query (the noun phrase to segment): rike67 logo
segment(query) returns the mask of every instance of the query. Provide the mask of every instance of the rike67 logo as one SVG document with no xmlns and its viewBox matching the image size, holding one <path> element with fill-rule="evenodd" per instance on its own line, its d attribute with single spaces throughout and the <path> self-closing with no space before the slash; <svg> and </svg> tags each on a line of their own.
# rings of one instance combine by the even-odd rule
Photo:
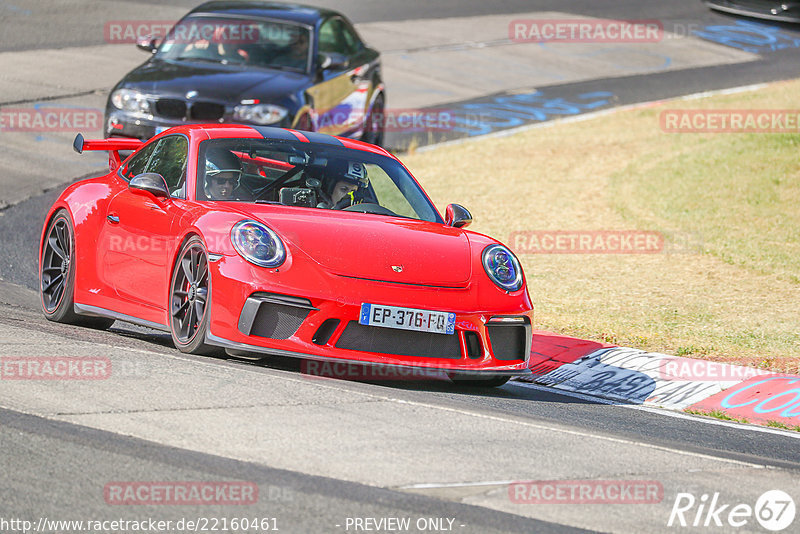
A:
<svg viewBox="0 0 800 534">
<path fill-rule="evenodd" d="M 764 529 L 775 532 L 782 531 L 792 525 L 795 519 L 796 509 L 794 501 L 791 496 L 780 490 L 771 490 L 762 494 L 756 501 L 754 507 L 746 503 L 728 503 L 716 492 L 711 496 L 704 494 L 698 498 L 691 493 L 678 493 L 667 523 L 668 527 L 681 527 L 722 528 L 726 531 L 744 527 L 749 531 L 753 528 L 753 518 Z"/>
</svg>

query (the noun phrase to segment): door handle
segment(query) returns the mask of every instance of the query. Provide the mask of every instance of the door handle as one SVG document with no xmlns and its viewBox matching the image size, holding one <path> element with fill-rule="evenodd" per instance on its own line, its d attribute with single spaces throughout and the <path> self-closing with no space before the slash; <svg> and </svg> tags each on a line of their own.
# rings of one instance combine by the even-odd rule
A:
<svg viewBox="0 0 800 534">
<path fill-rule="evenodd" d="M 114 224 L 118 224 L 120 220 L 118 216 L 113 214 L 109 214 L 108 216 L 107 214 L 107 220 L 112 223 Z"/>
</svg>

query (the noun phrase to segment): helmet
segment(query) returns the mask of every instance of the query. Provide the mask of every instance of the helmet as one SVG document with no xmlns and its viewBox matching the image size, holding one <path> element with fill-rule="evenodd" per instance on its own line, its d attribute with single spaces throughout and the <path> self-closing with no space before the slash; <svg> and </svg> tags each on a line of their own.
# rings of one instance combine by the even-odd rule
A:
<svg viewBox="0 0 800 534">
<path fill-rule="evenodd" d="M 349 205 L 356 202 L 353 195 L 357 192 L 363 194 L 363 190 L 369 186 L 369 180 L 366 168 L 364 164 L 360 162 L 347 160 L 332 160 L 326 168 L 326 189 L 325 191 L 330 199 L 331 206 L 340 209 L 345 205 Z M 352 187 L 337 187 L 342 182 Z"/>
<path fill-rule="evenodd" d="M 240 159 L 229 150 L 221 148 L 211 148 L 206 153 L 204 191 L 207 198 L 211 198 L 211 192 L 210 188 L 212 180 L 224 173 L 233 175 L 235 182 L 234 189 L 239 186 L 242 173 L 242 168 Z"/>
<path fill-rule="evenodd" d="M 332 189 L 336 182 L 345 181 L 357 186 L 360 188 L 365 188 L 369 186 L 369 180 L 366 167 L 363 163 L 355 161 L 343 160 L 334 160 L 329 163 L 326 174 L 328 178 L 330 188 Z"/>
</svg>

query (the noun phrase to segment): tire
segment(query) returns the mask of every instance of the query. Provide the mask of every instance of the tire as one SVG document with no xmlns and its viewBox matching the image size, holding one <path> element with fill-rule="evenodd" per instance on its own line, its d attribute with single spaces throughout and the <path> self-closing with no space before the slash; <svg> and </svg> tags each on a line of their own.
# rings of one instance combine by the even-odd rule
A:
<svg viewBox="0 0 800 534">
<path fill-rule="evenodd" d="M 383 96 L 381 93 L 376 99 L 372 106 L 365 122 L 364 129 L 361 140 L 368 143 L 379 146 L 383 146 L 384 136 L 384 109 L 385 105 Z"/>
<path fill-rule="evenodd" d="M 195 235 L 183 244 L 179 252 L 171 278 L 169 299 L 170 329 L 174 345 L 180 352 L 198 355 L 216 355 L 223 352 L 220 348 L 206 344 L 206 337 L 210 320 L 211 298 L 211 285 L 208 273 L 208 257 L 206 249 L 201 239 Z"/>
<path fill-rule="evenodd" d="M 48 225 L 42 250 L 39 271 L 39 282 L 40 301 L 45 318 L 54 322 L 83 326 L 100 329 L 107 329 L 114 323 L 114 319 L 82 316 L 75 313 L 74 308 L 75 268 L 74 262 L 75 254 L 75 245 L 74 228 L 68 210 L 60 209 L 54 215 Z"/>
<path fill-rule="evenodd" d="M 451 375 L 450 378 L 453 383 L 459 386 L 470 387 L 476 387 L 487 388 L 500 387 L 506 384 L 509 380 L 511 376 L 495 376 L 483 379 L 469 378 L 460 378 L 459 375 Z"/>
</svg>

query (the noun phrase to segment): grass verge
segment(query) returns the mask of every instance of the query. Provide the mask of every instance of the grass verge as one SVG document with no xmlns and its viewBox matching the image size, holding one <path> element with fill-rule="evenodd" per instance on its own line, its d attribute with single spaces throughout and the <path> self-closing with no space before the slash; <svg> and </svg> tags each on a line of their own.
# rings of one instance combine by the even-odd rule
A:
<svg viewBox="0 0 800 534">
<path fill-rule="evenodd" d="M 725 412 L 721 410 L 704 411 L 700 410 L 690 409 L 685 409 L 684 412 L 689 414 L 710 417 L 726 421 L 730 421 L 745 424 L 749 423 L 749 420 L 745 418 L 738 418 L 731 416 Z"/>
<path fill-rule="evenodd" d="M 556 123 L 505 137 L 483 139 L 407 155 L 403 159 L 440 208 L 453 201 L 471 209 L 475 222 L 470 229 L 493 236 L 523 252 L 511 239 L 513 232 L 552 231 L 584 232 L 626 230 L 656 232 L 665 237 L 665 250 L 657 254 L 520 254 L 536 309 L 537 328 L 649 350 L 798 374 L 800 362 L 800 134 L 673 134 L 662 131 L 659 116 L 665 109 L 796 109 L 800 81 L 776 83 L 758 91 L 668 103 L 615 113 L 579 122 Z"/>
</svg>

